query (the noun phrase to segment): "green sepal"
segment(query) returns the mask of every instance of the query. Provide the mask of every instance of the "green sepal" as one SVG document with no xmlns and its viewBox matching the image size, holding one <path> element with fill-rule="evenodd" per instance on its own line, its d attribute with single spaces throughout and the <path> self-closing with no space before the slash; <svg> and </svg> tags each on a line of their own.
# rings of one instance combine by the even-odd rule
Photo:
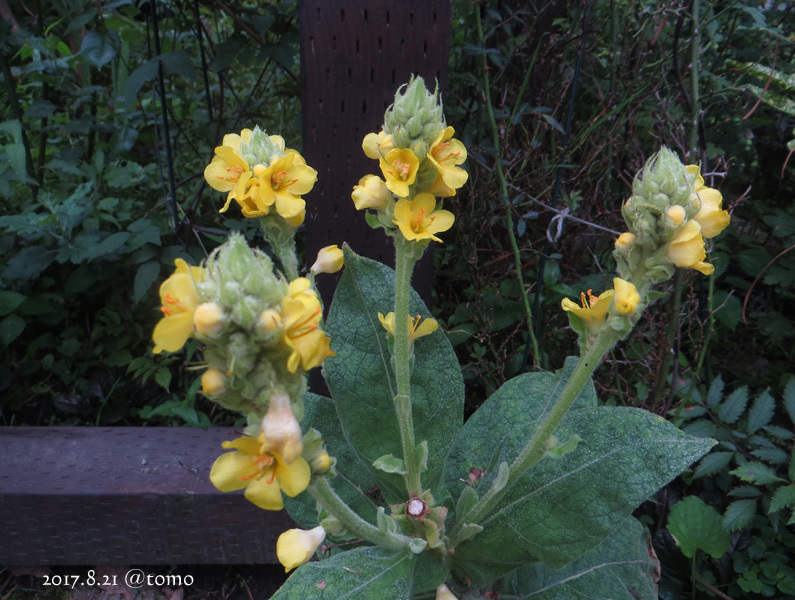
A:
<svg viewBox="0 0 795 600">
<path fill-rule="evenodd" d="M 551 447 L 545 450 L 545 457 L 556 459 L 560 459 L 566 454 L 576 449 L 578 444 L 582 438 L 578 435 L 574 433 L 565 444 L 557 444 L 558 440 L 553 436 L 549 439 L 555 438 L 555 444 Z"/>
<path fill-rule="evenodd" d="M 467 514 L 477 502 L 479 498 L 475 489 L 467 485 L 462 490 L 456 504 L 455 511 L 457 522 L 461 522 Z"/>
<path fill-rule="evenodd" d="M 417 554 L 423 552 L 428 544 L 426 540 L 419 538 L 413 538 L 409 544 L 409 548 L 412 553 Z"/>
<path fill-rule="evenodd" d="M 382 531 L 389 533 L 396 533 L 398 529 L 396 522 L 390 516 L 386 515 L 385 508 L 383 507 L 378 507 L 377 514 L 377 522 L 378 528 Z"/>
<path fill-rule="evenodd" d="M 482 531 L 483 527 L 480 525 L 472 523 L 467 523 L 462 526 L 459 531 L 458 538 L 460 542 L 465 541 L 473 537 Z"/>
<path fill-rule="evenodd" d="M 373 466 L 379 470 L 388 473 L 398 473 L 396 474 L 406 475 L 407 473 L 403 459 L 395 457 L 391 454 L 380 457 L 373 462 Z"/>
</svg>

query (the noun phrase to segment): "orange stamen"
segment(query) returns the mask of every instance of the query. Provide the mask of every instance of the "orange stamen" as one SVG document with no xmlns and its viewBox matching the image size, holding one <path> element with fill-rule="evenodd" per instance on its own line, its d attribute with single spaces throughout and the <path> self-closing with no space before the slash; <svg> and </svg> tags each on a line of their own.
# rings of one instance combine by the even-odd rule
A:
<svg viewBox="0 0 795 600">
<path fill-rule="evenodd" d="M 425 213 L 424 209 L 420 209 L 417 214 L 417 216 L 412 226 L 412 230 L 418 234 L 422 228 Z"/>
</svg>

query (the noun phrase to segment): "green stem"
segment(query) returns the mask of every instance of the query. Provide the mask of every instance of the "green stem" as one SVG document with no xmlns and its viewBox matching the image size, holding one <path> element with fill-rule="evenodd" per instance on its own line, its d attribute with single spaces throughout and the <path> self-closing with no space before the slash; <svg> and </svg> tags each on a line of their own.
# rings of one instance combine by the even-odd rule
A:
<svg viewBox="0 0 795 600">
<path fill-rule="evenodd" d="M 281 263 L 284 274 L 291 282 L 299 277 L 299 271 L 297 255 L 295 244 L 295 237 L 296 228 L 290 226 L 283 222 L 277 217 L 261 217 L 260 222 L 264 236 L 274 253 Z"/>
<path fill-rule="evenodd" d="M 677 269 L 675 277 L 675 285 L 673 294 L 671 300 L 671 321 L 667 330 L 666 346 L 663 359 L 656 384 L 655 394 L 652 403 L 652 408 L 655 412 L 658 410 L 664 394 L 668 388 L 667 383 L 669 372 L 672 367 L 674 358 L 674 354 L 677 348 L 676 341 L 679 334 L 683 287 L 684 269 Z M 673 382 L 670 389 L 675 389 Z"/>
<path fill-rule="evenodd" d="M 383 531 L 360 517 L 339 497 L 331 487 L 325 477 L 317 477 L 308 485 L 307 490 L 329 513 L 339 520 L 350 533 L 357 537 L 382 547 L 394 550 L 408 550 L 412 538 L 399 534 Z"/>
<path fill-rule="evenodd" d="M 416 242 L 409 242 L 398 236 L 396 243 L 395 311 L 394 362 L 397 394 L 394 398 L 394 406 L 399 427 L 405 468 L 407 472 L 406 479 L 407 489 L 409 496 L 417 495 L 422 491 L 418 455 L 414 435 L 410 382 L 411 370 L 410 363 L 412 351 L 408 325 L 408 309 L 413 268 L 417 258 L 415 248 Z"/>
<path fill-rule="evenodd" d="M 692 127 L 689 140 L 693 161 L 697 160 L 696 152 L 698 143 L 698 133 L 700 114 L 699 64 L 700 43 L 699 0 L 692 0 L 691 8 L 692 24 L 691 63 L 691 89 Z"/>
<path fill-rule="evenodd" d="M 510 466 L 507 481 L 504 487 L 500 488 L 492 486 L 484 496 L 475 504 L 471 510 L 459 519 L 451 536 L 453 548 L 457 543 L 457 534 L 464 523 L 474 523 L 485 524 L 484 519 L 516 481 L 529 469 L 543 458 L 548 441 L 605 355 L 614 347 L 620 336 L 612 327 L 604 326 L 589 349 L 581 358 L 571 375 L 563 391 L 525 447 Z"/>
<path fill-rule="evenodd" d="M 501 198 L 505 206 L 506 225 L 514 258 L 515 268 L 528 324 L 528 337 L 533 349 L 534 361 L 538 364 L 541 358 L 533 324 L 532 311 L 523 278 L 521 256 L 516 238 L 506 180 L 502 165 L 502 147 L 490 96 L 490 81 L 488 68 L 485 53 L 482 58 L 483 82 L 483 91 L 486 111 L 492 134 L 492 139 L 495 149 L 495 163 Z M 480 15 L 480 7 L 476 5 L 474 10 L 478 38 L 481 44 L 485 45 L 485 38 L 483 33 Z"/>
</svg>

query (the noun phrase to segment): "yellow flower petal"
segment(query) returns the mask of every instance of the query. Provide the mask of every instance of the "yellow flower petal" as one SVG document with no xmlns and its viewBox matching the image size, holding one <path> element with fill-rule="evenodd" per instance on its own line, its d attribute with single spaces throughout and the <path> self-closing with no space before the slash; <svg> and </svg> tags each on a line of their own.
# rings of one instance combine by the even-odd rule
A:
<svg viewBox="0 0 795 600">
<path fill-rule="evenodd" d="M 413 200 L 401 199 L 397 201 L 394 211 L 395 218 L 393 222 L 397 225 L 405 238 L 410 241 L 416 241 L 424 239 L 432 239 L 440 242 L 443 241 L 433 234 L 451 229 L 455 219 L 453 214 L 445 210 L 435 210 L 436 200 L 431 194 L 423 193 L 415 196 Z"/>
<path fill-rule="evenodd" d="M 614 295 L 613 299 L 615 308 L 618 313 L 626 315 L 631 315 L 636 311 L 641 299 L 634 284 L 620 278 L 613 278 L 614 291 Z"/>
<path fill-rule="evenodd" d="M 266 510 L 270 510 L 274 511 L 283 509 L 284 506 L 279 483 L 275 478 L 269 479 L 266 477 L 254 477 L 249 483 L 244 494 L 247 499 L 257 506 Z"/>
<path fill-rule="evenodd" d="M 396 148 L 389 151 L 384 157 L 380 159 L 380 167 L 383 174 L 387 188 L 399 197 L 406 197 L 409 193 L 409 187 L 415 182 L 416 176 L 419 166 L 419 161 L 412 151 L 407 149 Z"/>
<path fill-rule="evenodd" d="M 211 481 L 220 491 L 227 492 L 235 491 L 246 488 L 251 480 L 249 478 L 254 477 L 259 470 L 251 455 L 236 451 L 222 454 L 214 463 L 211 469 L 210 476 Z"/>
<path fill-rule="evenodd" d="M 465 146 L 459 140 L 453 139 L 454 129 L 449 126 L 438 134 L 428 153 L 428 158 L 437 170 L 445 185 L 454 190 L 463 186 L 468 178 L 468 173 L 459 167 L 467 158 L 467 152 Z"/>
<path fill-rule="evenodd" d="M 282 491 L 290 497 L 294 497 L 306 489 L 309 483 L 311 476 L 311 471 L 309 465 L 305 459 L 301 457 L 297 457 L 293 463 L 288 465 L 285 461 L 281 460 L 277 457 L 275 473 Z"/>
<path fill-rule="evenodd" d="M 316 551 L 325 538 L 326 533 L 322 525 L 310 530 L 292 529 L 285 532 L 280 535 L 277 541 L 277 557 L 287 572 L 307 562 Z"/>
</svg>

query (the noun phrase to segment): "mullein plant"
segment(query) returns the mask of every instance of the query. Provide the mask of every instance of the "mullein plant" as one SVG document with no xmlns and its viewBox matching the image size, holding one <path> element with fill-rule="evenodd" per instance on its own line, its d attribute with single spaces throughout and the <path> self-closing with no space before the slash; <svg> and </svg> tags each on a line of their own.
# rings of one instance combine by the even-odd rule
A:
<svg viewBox="0 0 795 600">
<path fill-rule="evenodd" d="M 335 246 L 324 248 L 307 278 L 301 278 L 282 260 L 285 276 L 275 271 L 269 258 L 234 235 L 199 268 L 178 261 L 175 274 L 160 287 L 164 317 L 155 330 L 156 351 L 176 351 L 191 336 L 204 344 L 206 365 L 201 388 L 209 398 L 248 415 L 248 435 L 230 442 L 211 470 L 211 481 L 222 490 L 245 490 L 246 498 L 269 511 L 285 507 L 299 526 L 279 536 L 276 555 L 291 575 L 274 599 L 318 598 L 471 600 L 489 598 L 657 598 L 655 575 L 658 569 L 645 528 L 630 515 L 638 505 L 712 448 L 713 440 L 689 437 L 665 420 L 641 409 L 599 406 L 591 376 L 608 351 L 628 335 L 659 286 L 680 266 L 711 274 L 703 242 L 729 224 L 718 191 L 705 186 L 697 167 L 686 167 L 666 148 L 651 158 L 637 178 L 623 211 L 628 230 L 616 242 L 617 275 L 610 290 L 562 302 L 580 341 L 580 358 L 570 357 L 558 372 L 526 373 L 506 382 L 464 424 L 462 372 L 448 339 L 410 285 L 414 266 L 431 241 L 440 241 L 456 219 L 442 204 L 467 182 L 466 149 L 445 122 L 439 94 L 429 92 L 421 78 L 414 78 L 397 92 L 380 131 L 365 136 L 362 150 L 378 164 L 354 186 L 352 197 L 357 209 L 367 211 L 367 222 L 393 239 L 396 251 L 395 270 Z M 246 216 L 266 219 L 265 232 L 272 244 L 285 240 L 272 232 L 296 227 L 294 198 L 307 191 L 310 169 L 278 140 L 255 131 L 226 138 L 205 176 L 240 205 Z M 340 269 L 344 268 L 325 324 L 312 277 Z M 306 370 L 322 365 L 330 398 L 306 391 Z"/>
</svg>

